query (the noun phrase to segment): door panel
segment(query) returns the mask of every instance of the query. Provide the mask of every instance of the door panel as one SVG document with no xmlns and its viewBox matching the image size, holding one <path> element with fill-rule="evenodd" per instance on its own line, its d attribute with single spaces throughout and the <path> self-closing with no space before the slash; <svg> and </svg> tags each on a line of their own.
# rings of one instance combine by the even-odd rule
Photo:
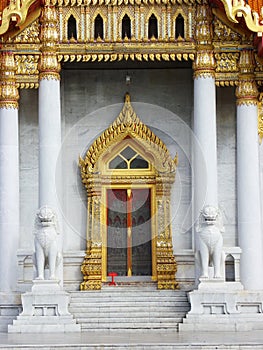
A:
<svg viewBox="0 0 263 350">
<path fill-rule="evenodd" d="M 134 189 L 132 192 L 133 196 L 132 197 L 132 255 L 132 271 L 133 275 L 152 275 L 152 269 L 151 234 L 151 223 L 150 190 L 148 189 Z"/>
<path fill-rule="evenodd" d="M 126 189 L 114 189 L 107 191 L 107 234 L 107 273 L 112 272 L 117 272 L 119 276 L 126 276 L 127 272 L 127 205 L 127 193 Z"/>
<path fill-rule="evenodd" d="M 107 273 L 112 272 L 117 272 L 119 276 L 140 276 L 152 275 L 152 260 L 151 237 L 151 190 L 147 188 L 145 189 L 134 189 L 130 190 L 122 189 L 113 189 L 107 190 Z"/>
</svg>

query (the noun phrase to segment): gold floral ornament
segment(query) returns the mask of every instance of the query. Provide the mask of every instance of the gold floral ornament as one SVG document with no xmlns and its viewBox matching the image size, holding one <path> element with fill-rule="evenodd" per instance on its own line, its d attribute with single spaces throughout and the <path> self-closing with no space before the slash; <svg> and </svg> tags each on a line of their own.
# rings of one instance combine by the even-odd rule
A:
<svg viewBox="0 0 263 350">
<path fill-rule="evenodd" d="M 258 101 L 258 90 L 257 85 L 255 79 L 254 71 L 255 61 L 253 50 L 248 48 L 241 50 L 239 63 L 239 67 L 240 71 L 238 84 L 236 89 L 237 105 L 257 105 Z"/>
<path fill-rule="evenodd" d="M 18 109 L 18 105 L 19 95 L 18 90 L 16 86 L 16 78 L 15 74 L 16 70 L 16 66 L 13 52 L 8 51 L 0 52 L 0 108 L 13 109 Z"/>
<path fill-rule="evenodd" d="M 30 7 L 35 1 L 36 0 L 23 0 L 22 2 L 17 0 L 11 0 L 9 6 L 8 6 L 4 9 L 1 18 L 2 16 L 2 22 L 0 26 L 0 35 L 4 34 L 8 29 L 11 21 L 17 21 L 16 26 L 21 26 L 25 21 L 26 20 L 28 11 Z"/>
<path fill-rule="evenodd" d="M 211 11 L 208 5 L 205 4 L 197 6 L 196 21 L 196 31 L 195 35 L 197 43 L 197 48 L 196 57 L 195 61 L 193 65 L 194 71 L 194 77 L 196 78 L 201 77 L 205 78 L 210 77 L 214 77 L 215 73 L 215 61 L 213 52 L 212 39 L 212 32 L 211 23 L 212 19 L 211 15 Z"/>
<path fill-rule="evenodd" d="M 40 57 L 39 66 L 38 68 L 40 72 L 39 79 L 50 79 L 59 80 L 60 78 L 59 74 L 60 70 L 60 65 L 58 62 L 56 50 L 57 50 L 58 40 L 57 17 L 57 12 L 55 6 L 44 6 L 42 10 L 42 14 L 40 20 L 41 24 L 40 41 L 43 43 L 41 48 L 42 54 Z"/>
<path fill-rule="evenodd" d="M 86 255 L 81 267 L 83 275 L 83 281 L 80 286 L 81 290 L 101 289 L 102 283 L 107 281 L 107 215 L 105 211 L 107 207 L 106 191 L 110 188 L 120 188 L 132 191 L 133 187 L 138 188 L 151 188 L 152 194 L 151 219 L 153 224 L 151 229 L 152 259 L 152 280 L 157 282 L 158 289 L 175 289 L 179 287 L 175 277 L 177 266 L 173 252 L 170 212 L 170 203 L 171 187 L 174 182 L 178 158 L 172 159 L 166 146 L 138 117 L 132 107 L 129 94 L 126 94 L 123 109 L 115 120 L 92 144 L 86 154 L 85 158 L 79 158 L 82 181 L 87 190 L 87 246 Z M 123 169 L 108 167 L 112 160 L 118 154 L 127 146 L 134 148 L 145 160 L 148 166 L 141 169 L 132 169 L 128 167 Z"/>
</svg>

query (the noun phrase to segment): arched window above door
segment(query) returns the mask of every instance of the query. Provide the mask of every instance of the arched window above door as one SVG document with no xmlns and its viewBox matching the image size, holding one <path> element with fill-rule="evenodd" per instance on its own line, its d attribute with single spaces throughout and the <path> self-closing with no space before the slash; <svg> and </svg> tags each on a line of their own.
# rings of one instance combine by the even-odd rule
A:
<svg viewBox="0 0 263 350">
<path fill-rule="evenodd" d="M 136 169 L 148 169 L 149 165 L 148 161 L 143 158 L 139 153 L 129 146 L 128 146 L 122 150 L 119 154 L 110 161 L 108 165 L 109 169 L 131 169 L 129 170 Z"/>
</svg>

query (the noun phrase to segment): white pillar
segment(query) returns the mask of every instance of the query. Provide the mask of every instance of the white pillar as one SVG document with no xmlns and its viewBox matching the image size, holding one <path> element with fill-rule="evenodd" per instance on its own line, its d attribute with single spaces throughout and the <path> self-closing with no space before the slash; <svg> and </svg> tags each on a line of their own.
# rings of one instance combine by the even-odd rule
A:
<svg viewBox="0 0 263 350">
<path fill-rule="evenodd" d="M 0 292 L 11 292 L 16 290 L 17 278 L 17 252 L 19 241 L 19 148 L 18 125 L 18 105 L 17 101 L 19 97 L 17 89 L 15 85 L 15 66 L 14 57 L 11 52 L 2 52 L 1 56 L 1 66 L 2 68 L 0 80 L 0 173 Z"/>
<path fill-rule="evenodd" d="M 240 262 L 240 273 L 241 281 L 245 289 L 258 290 L 263 289 L 263 273 L 262 269 L 263 263 L 263 255 L 261 217 L 260 192 L 259 161 L 258 117 L 258 92 L 254 74 L 254 47 L 241 49 L 239 64 L 240 69 L 239 82 L 236 90 L 237 104 L 237 188 L 238 210 L 238 236 L 239 244 L 242 250 Z"/>
<path fill-rule="evenodd" d="M 57 28 L 57 14 L 55 6 L 46 6 L 42 7 L 41 24 L 41 33 L 42 43 L 39 67 L 40 74 L 39 77 L 39 207 L 47 205 L 55 211 L 58 219 L 59 231 L 58 242 L 60 251 L 63 252 L 63 241 L 62 237 L 63 231 L 60 212 L 59 197 L 59 189 L 62 179 L 60 172 L 61 170 L 59 162 L 59 154 L 61 146 L 61 113 L 60 90 L 60 66 L 58 62 L 56 52 L 59 35 Z M 63 278 L 63 261 L 61 261 L 57 272 L 57 276 L 62 284 Z"/>
<path fill-rule="evenodd" d="M 59 234 L 58 238 L 59 250 L 63 252 L 63 241 L 62 237 L 63 233 L 62 222 L 60 213 L 59 196 L 60 188 L 62 180 L 59 156 L 61 145 L 61 115 L 60 92 L 60 81 L 56 79 L 41 79 L 39 85 L 39 207 L 46 205 L 51 207 L 56 213 L 58 219 L 59 229 Z M 57 275 L 62 286 L 63 283 L 63 262 L 62 260 L 58 268 Z"/>
<path fill-rule="evenodd" d="M 195 151 L 195 158 L 194 162 L 195 166 L 194 172 L 195 184 L 195 200 L 196 210 L 200 211 L 204 205 L 212 205 L 216 207 L 218 206 L 217 166 L 217 143 L 216 120 L 216 104 L 215 81 L 212 76 L 203 77 L 198 75 L 194 80 L 194 132 L 196 139 L 194 143 Z"/>
<path fill-rule="evenodd" d="M 61 117 L 60 94 L 60 81 L 51 79 L 52 80 L 42 79 L 39 84 L 39 206 L 48 205 L 50 206 L 58 212 L 58 197 L 56 183 L 56 172 L 58 164 L 57 163 L 61 145 Z M 60 181 L 63 179 L 57 179 Z"/>
<path fill-rule="evenodd" d="M 19 240 L 19 152 L 18 129 L 18 109 L 10 109 L 0 108 L 0 292 L 16 291 L 17 273 L 17 252 Z"/>
<path fill-rule="evenodd" d="M 241 260 L 240 264 L 241 270 L 241 281 L 246 289 L 250 289 L 254 290 L 263 289 L 263 278 L 262 239 L 261 213 L 260 198 L 259 156 L 258 129 L 258 124 L 257 105 L 249 105 L 243 104 L 237 106 L 237 183 L 238 205 L 238 232 L 239 244 L 242 250 Z"/>
</svg>

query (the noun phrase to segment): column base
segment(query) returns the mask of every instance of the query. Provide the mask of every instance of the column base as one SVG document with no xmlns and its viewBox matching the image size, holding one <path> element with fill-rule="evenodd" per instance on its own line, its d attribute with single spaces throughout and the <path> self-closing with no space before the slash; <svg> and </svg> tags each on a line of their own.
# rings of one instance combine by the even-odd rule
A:
<svg viewBox="0 0 263 350">
<path fill-rule="evenodd" d="M 243 286 L 238 282 L 216 282 L 212 281 L 201 282 L 197 290 L 192 291 L 188 295 L 191 306 L 191 310 L 187 315 L 182 324 L 179 324 L 179 331 L 240 331 L 263 330 L 263 291 L 247 291 L 243 290 Z"/>
<path fill-rule="evenodd" d="M 34 280 L 33 283 L 32 292 L 27 292 L 21 296 L 23 309 L 22 313 L 13 322 L 13 324 L 8 326 L 8 333 L 35 333 L 58 332 L 80 332 L 80 325 L 77 324 L 68 310 L 69 298 L 69 294 L 62 290 L 61 286 L 59 285 L 59 281 L 51 280 Z"/>
</svg>

